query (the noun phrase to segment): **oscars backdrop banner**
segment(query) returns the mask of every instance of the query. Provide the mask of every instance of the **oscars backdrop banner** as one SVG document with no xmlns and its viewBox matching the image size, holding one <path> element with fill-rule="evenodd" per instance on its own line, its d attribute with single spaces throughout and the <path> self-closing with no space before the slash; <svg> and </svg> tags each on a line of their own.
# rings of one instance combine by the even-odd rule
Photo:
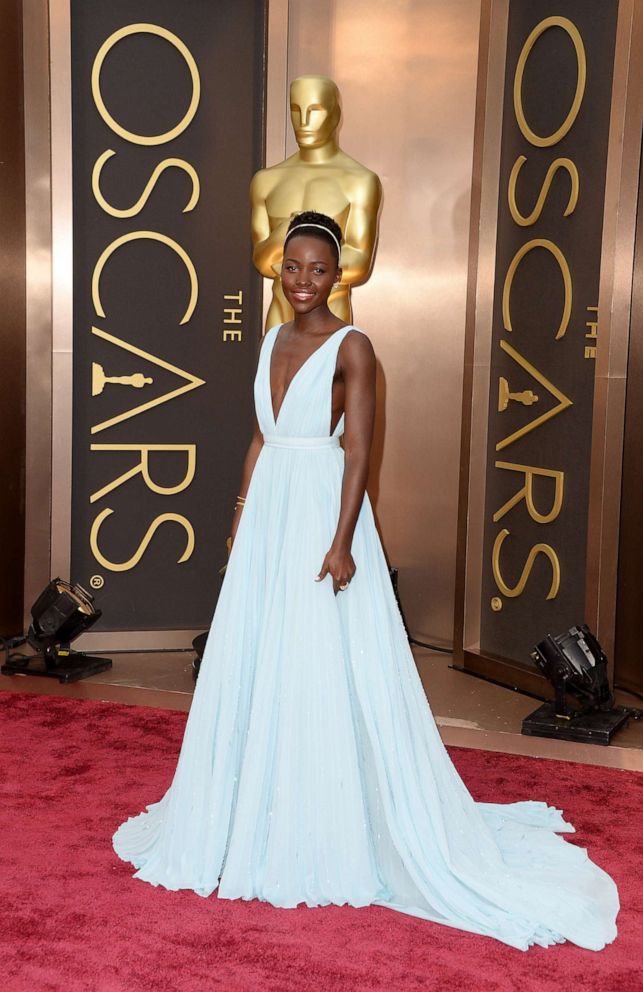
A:
<svg viewBox="0 0 643 992">
<path fill-rule="evenodd" d="M 252 0 L 218 3 L 207 0 L 72 0 L 72 64 L 74 299 L 74 359 L 71 578 L 93 592 L 104 615 L 96 630 L 204 629 L 210 622 L 221 582 L 218 570 L 226 560 L 225 543 L 253 421 L 252 385 L 260 333 L 260 281 L 250 262 L 248 185 L 263 159 L 265 4 Z"/>
<path fill-rule="evenodd" d="M 584 0 L 511 0 L 509 11 L 501 154 L 488 437 L 480 649 L 483 654 L 530 664 L 530 649 L 548 633 L 556 635 L 584 618 L 588 494 L 596 338 L 601 326 L 597 309 L 610 107 L 617 12 L 617 0 L 588 3 Z"/>
</svg>

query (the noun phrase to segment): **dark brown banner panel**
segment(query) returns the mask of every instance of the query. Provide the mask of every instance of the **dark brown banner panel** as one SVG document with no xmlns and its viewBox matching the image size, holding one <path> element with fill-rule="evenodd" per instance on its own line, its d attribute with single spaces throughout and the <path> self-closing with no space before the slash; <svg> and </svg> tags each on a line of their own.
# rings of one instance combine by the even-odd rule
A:
<svg viewBox="0 0 643 992">
<path fill-rule="evenodd" d="M 640 641 L 641 591 L 643 584 L 643 558 L 640 551 L 643 545 L 643 399 L 641 384 L 643 380 L 643 170 L 639 175 L 632 304 L 628 356 L 622 485 L 621 492 L 615 651 L 615 684 L 638 693 L 643 693 L 643 664 Z"/>
<path fill-rule="evenodd" d="M 218 571 L 227 558 L 225 545 L 253 421 L 252 385 L 261 330 L 261 285 L 251 263 L 248 185 L 253 174 L 263 163 L 265 4 L 254 0 L 214 3 L 209 0 L 72 0 L 72 60 L 74 319 L 71 579 L 93 592 L 103 615 L 95 630 L 187 630 L 209 626 L 221 583 Z"/>
<path fill-rule="evenodd" d="M 521 668 L 536 673 L 529 651 L 548 633 L 557 634 L 584 619 L 588 496 L 596 341 L 600 328 L 598 299 L 607 151 L 617 11 L 617 0 L 591 5 L 579 0 L 514 0 L 509 7 L 501 150 L 491 358 L 480 628 L 480 655 L 496 661 L 496 669 L 484 671 L 502 679 L 502 661 Z"/>
</svg>

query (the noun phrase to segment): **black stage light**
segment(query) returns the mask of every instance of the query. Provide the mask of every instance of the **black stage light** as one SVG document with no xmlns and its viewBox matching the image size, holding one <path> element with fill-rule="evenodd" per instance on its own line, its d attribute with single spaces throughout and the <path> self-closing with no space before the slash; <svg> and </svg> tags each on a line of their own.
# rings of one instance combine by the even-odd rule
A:
<svg viewBox="0 0 643 992">
<path fill-rule="evenodd" d="M 194 681 L 197 680 L 209 632 L 207 631 L 198 635 L 193 639 L 192 644 L 195 651 L 196 655 L 192 663 L 192 672 Z"/>
<path fill-rule="evenodd" d="M 94 624 L 103 613 L 93 605 L 94 597 L 78 585 L 72 585 L 59 577 L 52 580 L 33 605 L 31 609 L 32 622 L 26 635 L 4 640 L 7 660 L 0 670 L 5 675 L 19 674 L 59 678 L 60 682 L 69 683 L 94 675 L 112 667 L 112 661 L 106 658 L 93 656 L 70 649 L 70 643 Z M 39 653 L 29 656 L 13 653 L 9 650 L 27 642 Z"/>
<path fill-rule="evenodd" d="M 552 684 L 555 694 L 554 700 L 546 702 L 523 720 L 522 733 L 527 735 L 608 745 L 614 733 L 628 722 L 630 717 L 637 719 L 643 715 L 643 711 L 614 705 L 614 697 L 609 685 L 607 673 L 607 659 L 599 643 L 584 623 L 571 627 L 563 634 L 554 637 L 548 634 L 531 652 L 532 658 Z M 570 695 L 575 701 L 570 704 Z"/>
</svg>

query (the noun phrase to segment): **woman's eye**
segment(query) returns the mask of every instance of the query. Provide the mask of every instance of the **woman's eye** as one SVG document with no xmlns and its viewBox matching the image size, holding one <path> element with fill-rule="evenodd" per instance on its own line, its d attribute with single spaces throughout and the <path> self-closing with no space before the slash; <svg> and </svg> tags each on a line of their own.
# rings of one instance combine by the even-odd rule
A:
<svg viewBox="0 0 643 992">
<path fill-rule="evenodd" d="M 289 271 L 294 271 L 295 267 L 295 266 L 291 264 L 287 264 L 285 268 Z"/>
</svg>

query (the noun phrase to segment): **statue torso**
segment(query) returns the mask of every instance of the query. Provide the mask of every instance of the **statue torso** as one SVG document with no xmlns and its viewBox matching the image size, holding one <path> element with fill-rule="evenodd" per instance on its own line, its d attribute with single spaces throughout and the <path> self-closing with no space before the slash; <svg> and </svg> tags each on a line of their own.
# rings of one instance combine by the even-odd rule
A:
<svg viewBox="0 0 643 992">
<path fill-rule="evenodd" d="M 324 165 L 302 163 L 296 154 L 284 162 L 263 171 L 262 176 L 265 193 L 265 202 L 272 229 L 280 224 L 287 222 L 294 213 L 310 210 L 320 211 L 334 218 L 343 229 L 351 207 L 360 185 L 368 181 L 369 172 L 347 156 L 341 156 L 346 160 Z"/>
</svg>

